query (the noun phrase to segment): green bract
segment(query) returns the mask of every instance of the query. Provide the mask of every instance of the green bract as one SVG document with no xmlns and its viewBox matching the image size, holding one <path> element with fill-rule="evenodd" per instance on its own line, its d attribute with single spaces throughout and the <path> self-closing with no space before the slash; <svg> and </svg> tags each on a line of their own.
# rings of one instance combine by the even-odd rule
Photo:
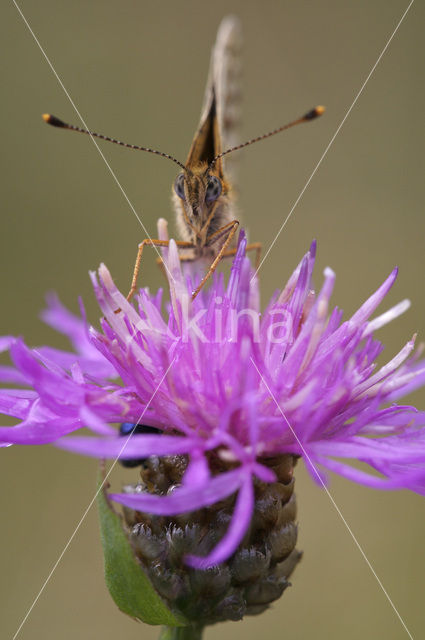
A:
<svg viewBox="0 0 425 640">
<path fill-rule="evenodd" d="M 177 618 L 168 608 L 154 589 L 143 569 L 136 559 L 123 528 L 121 518 L 113 511 L 103 490 L 100 490 L 98 499 L 101 535 L 104 556 L 105 578 L 107 586 L 112 597 L 119 609 L 131 617 L 152 625 L 185 626 L 186 622 L 182 617 Z"/>
</svg>

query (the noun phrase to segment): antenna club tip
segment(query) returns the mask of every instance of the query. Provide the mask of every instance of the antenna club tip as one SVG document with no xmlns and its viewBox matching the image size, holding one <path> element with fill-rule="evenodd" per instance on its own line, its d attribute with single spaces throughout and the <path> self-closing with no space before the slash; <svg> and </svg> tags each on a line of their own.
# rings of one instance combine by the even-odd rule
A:
<svg viewBox="0 0 425 640">
<path fill-rule="evenodd" d="M 305 115 L 303 119 L 306 120 L 311 120 L 316 118 L 320 116 L 324 113 L 325 109 L 325 107 L 321 105 L 319 105 L 307 113 Z"/>
<path fill-rule="evenodd" d="M 61 120 L 55 116 L 51 114 L 45 113 L 46 114 L 42 114 L 42 118 L 46 123 L 56 127 L 67 128 L 67 125 Z"/>
</svg>

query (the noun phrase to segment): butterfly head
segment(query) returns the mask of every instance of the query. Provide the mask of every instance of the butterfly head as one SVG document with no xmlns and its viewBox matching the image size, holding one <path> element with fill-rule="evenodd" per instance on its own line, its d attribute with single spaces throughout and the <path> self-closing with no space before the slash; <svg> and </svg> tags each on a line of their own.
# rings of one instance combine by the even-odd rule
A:
<svg viewBox="0 0 425 640">
<path fill-rule="evenodd" d="M 189 221 L 190 225 L 196 229 L 201 229 L 213 214 L 219 204 L 222 204 L 228 189 L 227 185 L 215 167 L 201 165 L 193 169 L 186 169 L 178 174 L 174 182 L 174 191 L 183 210 L 186 221 Z"/>
</svg>

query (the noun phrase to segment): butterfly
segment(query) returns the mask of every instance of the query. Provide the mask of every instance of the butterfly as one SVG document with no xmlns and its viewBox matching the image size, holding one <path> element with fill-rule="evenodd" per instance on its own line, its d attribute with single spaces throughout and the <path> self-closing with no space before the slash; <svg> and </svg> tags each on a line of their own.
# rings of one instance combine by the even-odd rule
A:
<svg viewBox="0 0 425 640">
<path fill-rule="evenodd" d="M 239 226 L 239 220 L 235 218 L 231 174 L 225 165 L 228 155 L 249 145 L 272 136 L 295 125 L 315 119 L 323 113 L 324 107 L 318 106 L 299 118 L 267 133 L 236 145 L 236 132 L 239 119 L 241 26 L 238 18 L 229 15 L 221 22 L 211 56 L 210 67 L 200 121 L 184 164 L 169 154 L 142 146 L 129 144 L 64 122 L 52 114 L 44 114 L 43 119 L 50 125 L 79 132 L 129 148 L 149 152 L 166 158 L 177 164 L 181 169 L 173 184 L 173 199 L 178 230 L 182 239 L 177 241 L 181 260 L 206 262 L 208 266 L 205 274 L 192 294 L 193 300 L 214 272 L 221 259 L 235 254 L 235 235 Z M 170 240 L 146 238 L 139 245 L 130 290 L 126 299 L 131 300 L 137 289 L 137 282 L 143 253 L 146 246 L 167 247 Z M 257 267 L 260 259 L 261 243 L 247 244 L 247 251 L 255 250 Z"/>
</svg>

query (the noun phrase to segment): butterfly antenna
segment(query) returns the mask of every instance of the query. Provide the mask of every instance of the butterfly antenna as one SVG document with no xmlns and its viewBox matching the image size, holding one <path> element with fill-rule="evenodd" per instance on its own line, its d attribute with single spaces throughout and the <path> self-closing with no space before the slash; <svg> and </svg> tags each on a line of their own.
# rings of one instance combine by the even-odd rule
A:
<svg viewBox="0 0 425 640">
<path fill-rule="evenodd" d="M 128 148 L 152 153 L 171 160 L 182 168 L 187 171 L 185 165 L 172 156 L 163 152 L 149 148 L 131 144 L 123 142 L 101 134 L 89 131 L 89 130 L 73 125 L 64 122 L 55 116 L 50 114 L 43 114 L 42 117 L 46 123 L 56 127 L 75 131 L 89 135 L 89 136 L 98 138 Z"/>
<path fill-rule="evenodd" d="M 326 108 L 322 106 L 318 106 L 305 114 L 304 116 L 282 126 L 267 133 L 249 140 L 243 143 L 228 149 L 216 156 L 211 162 L 209 166 L 209 170 L 214 165 L 217 160 L 230 153 L 243 148 L 252 144 L 268 138 L 285 130 L 293 127 L 299 124 L 310 121 L 322 115 Z"/>
</svg>

